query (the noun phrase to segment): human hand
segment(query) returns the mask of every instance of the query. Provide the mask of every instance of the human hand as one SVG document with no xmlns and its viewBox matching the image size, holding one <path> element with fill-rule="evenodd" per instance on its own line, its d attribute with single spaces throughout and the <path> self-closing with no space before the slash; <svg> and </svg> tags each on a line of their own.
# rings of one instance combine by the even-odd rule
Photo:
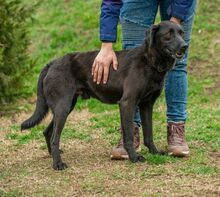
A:
<svg viewBox="0 0 220 197">
<path fill-rule="evenodd" d="M 102 80 L 104 84 L 106 84 L 108 79 L 109 72 L 109 68 L 111 64 L 113 65 L 113 69 L 116 70 L 117 70 L 118 65 L 117 58 L 112 46 L 112 43 L 102 43 L 101 49 L 95 59 L 93 64 L 92 69 L 93 81 L 97 83 L 98 84 L 100 84 L 101 80 Z"/>
<path fill-rule="evenodd" d="M 174 17 L 171 17 L 170 20 L 171 21 L 175 23 L 180 25 L 181 24 L 181 20 Z"/>
</svg>

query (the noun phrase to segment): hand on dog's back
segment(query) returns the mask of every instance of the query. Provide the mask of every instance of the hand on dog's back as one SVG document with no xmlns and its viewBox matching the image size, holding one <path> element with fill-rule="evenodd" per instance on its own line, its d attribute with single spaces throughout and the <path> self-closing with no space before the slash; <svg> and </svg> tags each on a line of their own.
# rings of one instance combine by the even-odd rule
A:
<svg viewBox="0 0 220 197">
<path fill-rule="evenodd" d="M 109 72 L 109 68 L 111 64 L 113 65 L 113 69 L 116 70 L 117 70 L 118 64 L 117 58 L 115 53 L 112 47 L 112 43 L 103 43 L 101 49 L 95 59 L 93 64 L 92 69 L 93 81 L 100 85 L 101 81 L 105 84 L 107 83 Z"/>
</svg>

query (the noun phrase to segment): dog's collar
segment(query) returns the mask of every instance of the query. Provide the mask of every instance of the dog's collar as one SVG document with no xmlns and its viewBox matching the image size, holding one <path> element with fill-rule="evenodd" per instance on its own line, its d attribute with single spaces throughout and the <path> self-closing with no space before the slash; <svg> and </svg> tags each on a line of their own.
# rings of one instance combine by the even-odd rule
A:
<svg viewBox="0 0 220 197">
<path fill-rule="evenodd" d="M 167 72 L 169 69 L 168 68 L 162 69 L 160 67 L 152 66 L 157 72 L 162 73 Z"/>
<path fill-rule="evenodd" d="M 153 68 L 157 70 L 157 72 L 162 73 L 168 72 L 168 71 L 172 69 L 176 61 L 176 60 L 172 58 L 173 59 L 169 58 L 165 61 L 161 62 L 159 62 L 155 61 L 155 64 L 153 64 Z M 162 65 L 166 63 L 164 62 L 167 62 L 167 65 L 163 68 L 162 68 L 159 66 L 158 67 L 154 65 Z M 172 66 L 167 66 L 170 65 L 171 65 L 172 63 Z"/>
<path fill-rule="evenodd" d="M 144 58 L 146 62 L 148 62 L 149 65 L 153 65 L 151 67 L 157 71 L 157 72 L 161 73 L 165 73 L 171 69 L 170 67 L 166 68 L 168 67 L 163 68 L 155 66 L 155 64 L 160 64 L 158 65 L 162 64 L 161 65 L 165 63 L 157 62 L 156 58 L 157 59 L 158 58 L 152 57 L 152 56 L 148 54 L 147 56 L 145 53 Z M 173 62 L 174 60 L 173 64 L 174 66 L 175 60 L 174 58 Z"/>
<path fill-rule="evenodd" d="M 171 69 L 173 67 L 168 67 L 162 68 L 159 66 L 157 68 L 157 65 L 156 67 L 154 63 L 152 66 L 153 70 L 154 68 L 157 72 L 161 73 L 165 73 Z M 175 59 L 173 64 L 174 66 L 175 61 Z M 158 63 L 160 64 L 158 65 L 162 64 L 164 63 Z"/>
</svg>

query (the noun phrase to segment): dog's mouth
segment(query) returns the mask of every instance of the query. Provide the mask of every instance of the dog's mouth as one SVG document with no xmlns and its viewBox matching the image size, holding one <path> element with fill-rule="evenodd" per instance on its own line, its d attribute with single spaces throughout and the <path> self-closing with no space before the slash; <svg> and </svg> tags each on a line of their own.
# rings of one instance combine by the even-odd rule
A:
<svg viewBox="0 0 220 197">
<path fill-rule="evenodd" d="M 183 57 L 184 53 L 180 52 L 178 52 L 174 54 L 174 53 L 171 49 L 167 48 L 165 50 L 167 54 L 171 57 L 175 59 L 181 59 Z"/>
<path fill-rule="evenodd" d="M 174 55 L 171 49 L 167 48 L 165 50 L 167 54 L 171 57 L 175 59 L 176 57 L 175 53 Z"/>
<path fill-rule="evenodd" d="M 183 57 L 184 53 L 181 52 L 177 52 L 175 55 L 175 56 L 177 59 L 181 59 Z"/>
</svg>

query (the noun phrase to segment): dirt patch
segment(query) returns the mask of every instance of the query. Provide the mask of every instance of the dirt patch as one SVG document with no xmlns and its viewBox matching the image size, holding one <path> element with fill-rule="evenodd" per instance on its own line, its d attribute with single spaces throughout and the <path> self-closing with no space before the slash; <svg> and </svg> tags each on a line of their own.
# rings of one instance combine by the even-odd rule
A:
<svg viewBox="0 0 220 197">
<path fill-rule="evenodd" d="M 211 94 L 215 93 L 215 92 L 220 90 L 220 80 L 215 80 L 215 82 L 214 86 L 206 89 L 209 94 Z M 220 75 L 219 74 L 219 76 L 220 76 Z"/>
<path fill-rule="evenodd" d="M 213 163 L 217 166 L 220 166 L 220 151 L 215 151 L 217 152 L 211 152 L 210 151 L 209 156 L 211 160 L 211 163 Z"/>
<path fill-rule="evenodd" d="M 74 129 L 91 133 L 93 139 L 88 142 L 76 139 L 66 140 L 65 143 L 61 140 L 61 147 L 64 152 L 62 155 L 63 160 L 68 164 L 69 168 L 65 171 L 59 172 L 52 170 L 52 159 L 48 154 L 46 149 L 41 149 L 46 143 L 42 140 L 33 140 L 29 143 L 21 146 L 14 146 L 12 140 L 5 140 L 4 151 L 1 151 L 0 174 L 0 190 L 6 193 L 12 191 L 21 191 L 23 196 L 84 196 L 152 196 L 156 195 L 169 196 L 220 196 L 220 187 L 219 182 L 220 176 L 216 174 L 211 176 L 205 175 L 188 174 L 180 171 L 184 161 L 171 163 L 166 163 L 162 165 L 152 165 L 148 163 L 132 164 L 127 161 L 111 161 L 109 157 L 111 146 L 108 140 L 103 137 L 103 128 L 99 128 L 90 130 L 93 123 L 89 121 L 94 115 L 86 109 L 79 112 L 74 110 L 68 118 L 67 125 Z M 32 112 L 22 112 L 13 116 L 13 118 L 2 117 L 0 120 L 1 125 L 5 128 L 1 135 L 1 139 L 4 139 L 4 135 L 9 131 L 9 124 L 18 124 L 30 116 Z M 219 166 L 219 153 L 210 153 L 210 163 L 214 163 L 214 165 Z M 51 113 L 44 121 L 44 124 L 48 124 L 51 118 Z"/>
<path fill-rule="evenodd" d="M 188 69 L 189 73 L 199 78 L 200 79 L 212 79 L 214 82 L 213 86 L 211 87 L 206 88 L 207 93 L 211 94 L 218 90 L 220 90 L 220 59 L 219 55 L 220 49 L 220 36 L 218 33 L 212 40 L 210 43 L 208 50 L 207 48 L 207 52 L 209 55 L 209 59 L 207 60 L 197 60 L 191 61 Z"/>
<path fill-rule="evenodd" d="M 18 149 L 12 149 L 0 157 L 4 160 L 0 165 L 0 173 L 5 172 L 0 179 L 0 189 L 5 192 L 17 189 L 24 192 L 23 196 L 54 196 L 144 196 L 142 195 L 152 196 L 156 194 L 166 196 L 220 196 L 219 176 L 201 176 L 179 173 L 172 169 L 181 167 L 181 164 L 167 164 L 156 166 L 149 165 L 147 162 L 143 164 L 131 164 L 126 161 L 111 161 L 109 158 L 109 146 L 107 142 L 97 136 L 91 143 L 87 143 L 74 139 L 66 143 L 63 147 L 64 153 L 62 156 L 65 162 L 69 165 L 68 169 L 62 172 L 56 172 L 51 169 L 51 164 L 52 160 L 48 155 L 46 151 L 40 149 L 41 143 L 37 142 L 33 142 Z"/>
</svg>

